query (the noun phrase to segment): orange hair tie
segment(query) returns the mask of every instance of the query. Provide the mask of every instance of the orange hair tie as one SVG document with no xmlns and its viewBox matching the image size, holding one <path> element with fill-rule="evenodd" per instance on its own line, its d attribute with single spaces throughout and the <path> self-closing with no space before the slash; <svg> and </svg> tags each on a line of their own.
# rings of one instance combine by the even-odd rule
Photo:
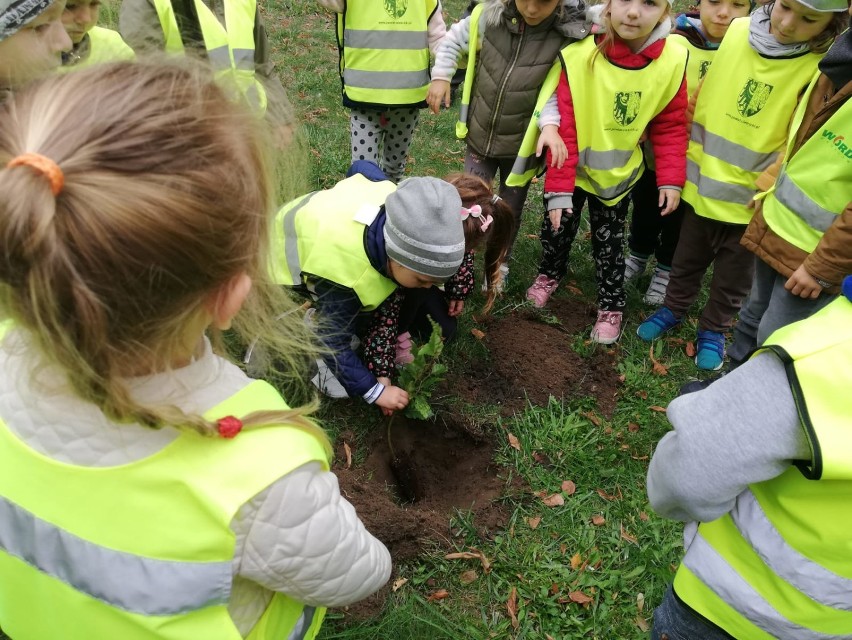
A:
<svg viewBox="0 0 852 640">
<path fill-rule="evenodd" d="M 12 168 L 20 166 L 28 166 L 38 173 L 44 176 L 49 180 L 52 192 L 54 196 L 58 196 L 62 190 L 64 185 L 64 175 L 61 169 L 55 161 L 48 157 L 37 153 L 30 152 L 19 155 L 14 158 L 7 163 L 6 168 Z"/>
</svg>

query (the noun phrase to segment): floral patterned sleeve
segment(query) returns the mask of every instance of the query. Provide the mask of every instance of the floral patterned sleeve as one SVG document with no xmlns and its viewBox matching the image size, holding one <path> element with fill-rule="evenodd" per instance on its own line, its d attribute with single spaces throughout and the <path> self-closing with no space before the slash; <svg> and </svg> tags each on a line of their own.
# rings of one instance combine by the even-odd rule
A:
<svg viewBox="0 0 852 640">
<path fill-rule="evenodd" d="M 470 251 L 465 253 L 463 260 L 458 270 L 445 284 L 445 291 L 446 297 L 450 300 L 465 300 L 472 294 L 474 287 L 474 252 Z"/>
<path fill-rule="evenodd" d="M 371 372 L 377 377 L 391 377 L 395 368 L 396 342 L 399 330 L 398 325 L 403 293 L 402 289 L 397 289 L 376 309 L 370 326 L 365 336 L 363 355 L 363 360 Z"/>
</svg>

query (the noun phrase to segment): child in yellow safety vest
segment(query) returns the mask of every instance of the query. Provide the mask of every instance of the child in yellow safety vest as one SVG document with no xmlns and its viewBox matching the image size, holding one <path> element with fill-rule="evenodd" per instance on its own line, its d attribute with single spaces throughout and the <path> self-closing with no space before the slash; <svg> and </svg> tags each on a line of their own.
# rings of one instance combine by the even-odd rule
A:
<svg viewBox="0 0 852 640">
<path fill-rule="evenodd" d="M 56 0 L 49 2 L 42 0 L 0 0 L 0 104 L 10 91 L 34 79 L 51 72 L 60 66 L 62 52 L 69 50 L 72 44 L 62 24 L 61 19 L 65 4 L 64 0 Z"/>
<path fill-rule="evenodd" d="M 117 31 L 97 26 L 101 4 L 101 0 L 69 0 L 66 4 L 62 19 L 69 36 L 73 43 L 72 49 L 63 55 L 63 68 L 79 68 L 86 65 L 119 60 L 129 60 L 135 57 L 133 50 L 125 43 Z"/>
<path fill-rule="evenodd" d="M 231 101 L 206 65 L 117 62 L 57 76 L 17 91 L 0 109 L 0 326 L 0 625 L 14 640 L 117 638 L 222 639 L 316 638 L 326 606 L 342 606 L 372 594 L 387 581 L 392 567 L 387 549 L 366 531 L 329 470 L 330 445 L 324 433 L 308 416 L 312 406 L 289 406 L 271 384 L 250 378 L 222 355 L 222 332 L 231 328 L 237 341 L 260 337 L 288 390 L 307 383 L 300 364 L 317 352 L 315 338 L 298 315 L 274 316 L 297 308 L 268 275 L 266 250 L 276 191 L 264 127 L 241 102 Z"/>
<path fill-rule="evenodd" d="M 541 231 L 542 257 L 538 275 L 526 294 L 536 307 L 544 306 L 567 270 L 570 249 L 578 230 L 583 201 L 588 201 L 598 289 L 598 315 L 590 337 L 600 344 L 611 344 L 619 340 L 626 301 L 624 289 L 624 228 L 630 191 L 645 169 L 640 140 L 646 127 L 657 159 L 657 202 L 663 216 L 676 209 L 685 177 L 686 130 L 685 113 L 687 102 L 685 74 L 687 51 L 666 39 L 671 29 L 670 4 L 664 0 L 611 0 L 599 6 L 605 33 L 568 46 L 559 54 L 564 70 L 558 82 L 557 97 L 561 119 L 558 131 L 568 150 L 567 162 L 548 167 L 545 179 L 545 214 Z M 556 126 L 548 125 L 541 134 L 546 134 Z"/>
<path fill-rule="evenodd" d="M 625 260 L 625 283 L 632 282 L 644 272 L 652 255 L 657 259 L 644 299 L 645 303 L 658 306 L 663 303 L 684 210 L 680 208 L 665 216 L 661 216 L 657 204 L 657 189 L 653 158 L 646 144 L 646 159 L 648 169 L 631 192 L 632 209 L 628 242 L 628 254 Z M 706 73 L 731 21 L 736 18 L 748 16 L 750 9 L 749 0 L 701 0 L 698 5 L 699 13 L 685 13 L 678 15 L 675 21 L 675 29 L 670 39 L 683 45 L 689 53 L 687 68 L 687 91 L 691 96 Z"/>
<path fill-rule="evenodd" d="M 719 370 L 725 359 L 725 336 L 752 285 L 755 257 L 739 242 L 753 214 L 753 198 L 757 192 L 756 181 L 784 147 L 791 118 L 823 55 L 837 35 L 848 25 L 848 0 L 777 0 L 757 9 L 749 18 L 734 19 L 696 95 L 690 100 L 694 110 L 688 154 L 687 181 L 683 192 L 684 216 L 663 306 L 639 326 L 637 333 L 644 340 L 651 341 L 680 324 L 699 294 L 705 272 L 713 264 L 709 298 L 699 318 L 695 362 L 700 370 Z"/>
</svg>

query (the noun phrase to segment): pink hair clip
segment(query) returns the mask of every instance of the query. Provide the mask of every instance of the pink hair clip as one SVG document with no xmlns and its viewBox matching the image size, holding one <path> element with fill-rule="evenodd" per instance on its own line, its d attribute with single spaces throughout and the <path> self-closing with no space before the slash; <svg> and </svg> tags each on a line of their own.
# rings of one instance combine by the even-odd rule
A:
<svg viewBox="0 0 852 640">
<path fill-rule="evenodd" d="M 480 205 L 474 204 L 469 209 L 464 207 L 461 208 L 461 216 L 462 220 L 466 220 L 468 217 L 481 218 L 481 224 L 480 231 L 484 233 L 493 221 L 492 215 L 482 216 L 482 209 Z"/>
</svg>

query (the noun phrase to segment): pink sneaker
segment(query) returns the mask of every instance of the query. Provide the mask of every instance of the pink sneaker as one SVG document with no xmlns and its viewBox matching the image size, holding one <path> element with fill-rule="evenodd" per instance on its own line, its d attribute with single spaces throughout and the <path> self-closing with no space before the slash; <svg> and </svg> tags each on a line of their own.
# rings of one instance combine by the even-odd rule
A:
<svg viewBox="0 0 852 640">
<path fill-rule="evenodd" d="M 395 363 L 401 366 L 413 362 L 414 358 L 411 352 L 412 343 L 411 340 L 411 335 L 408 331 L 398 335 L 396 345 Z"/>
<path fill-rule="evenodd" d="M 620 337 L 623 314 L 622 312 L 599 310 L 596 322 L 591 333 L 591 339 L 596 342 L 602 344 L 611 344 L 616 342 Z"/>
<path fill-rule="evenodd" d="M 543 274 L 539 274 L 533 283 L 528 289 L 526 293 L 526 298 L 531 301 L 535 307 L 540 308 L 544 307 L 551 296 L 558 286 L 558 281 L 554 278 L 549 278 Z"/>
</svg>

